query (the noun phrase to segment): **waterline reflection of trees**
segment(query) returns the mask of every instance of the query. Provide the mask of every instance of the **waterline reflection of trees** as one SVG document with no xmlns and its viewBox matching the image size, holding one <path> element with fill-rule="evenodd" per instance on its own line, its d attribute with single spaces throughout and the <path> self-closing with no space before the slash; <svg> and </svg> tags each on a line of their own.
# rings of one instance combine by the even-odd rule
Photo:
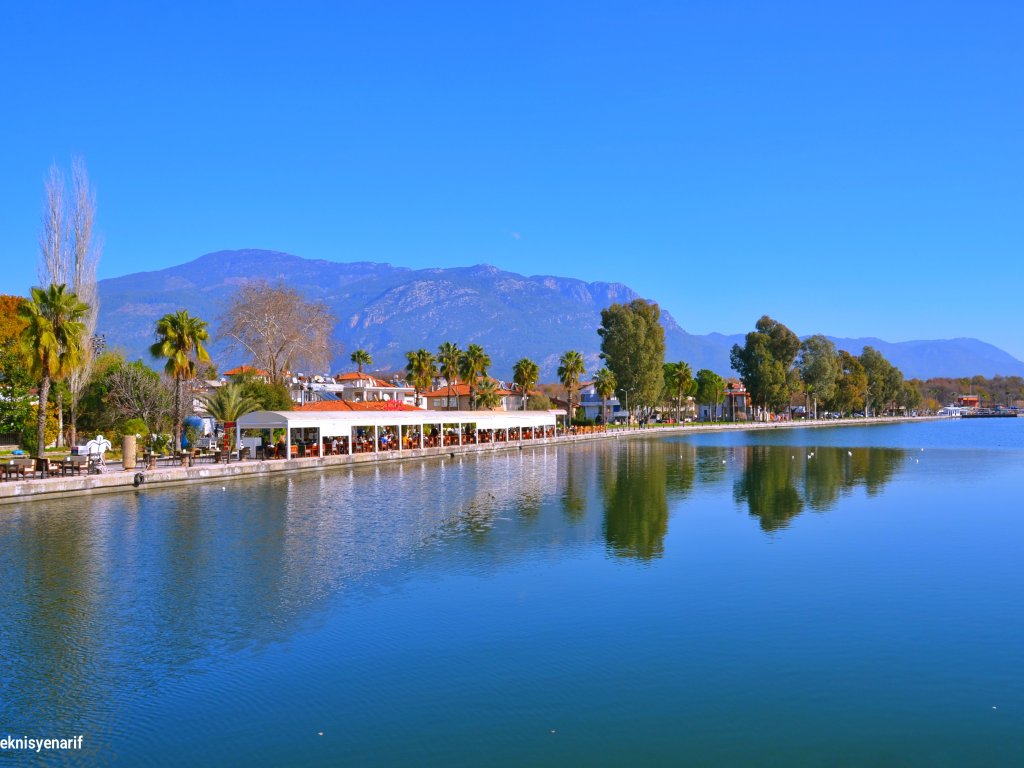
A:
<svg viewBox="0 0 1024 768">
<path fill-rule="evenodd" d="M 863 486 L 869 495 L 879 494 L 906 457 L 906 450 L 891 448 L 856 448 L 771 446 L 755 445 L 738 450 L 743 464 L 741 476 L 734 483 L 733 495 L 737 503 L 746 503 L 750 514 L 758 518 L 763 531 L 773 531 L 783 528 L 806 507 L 819 513 L 832 509 L 842 495 L 848 494 L 856 487 Z"/>
<path fill-rule="evenodd" d="M 604 452 L 601 475 L 605 506 L 604 532 L 608 550 L 617 556 L 649 560 L 662 557 L 664 553 L 664 539 L 668 530 L 670 494 L 673 500 L 683 498 L 691 492 L 696 476 L 693 446 L 649 441 L 629 440 L 623 442 L 617 450 Z"/>
</svg>

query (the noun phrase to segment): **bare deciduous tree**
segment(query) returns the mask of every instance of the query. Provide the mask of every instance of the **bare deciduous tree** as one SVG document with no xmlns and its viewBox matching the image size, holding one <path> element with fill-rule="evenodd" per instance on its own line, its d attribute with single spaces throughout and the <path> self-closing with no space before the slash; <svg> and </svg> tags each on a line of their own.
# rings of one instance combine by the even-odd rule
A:
<svg viewBox="0 0 1024 768">
<path fill-rule="evenodd" d="M 108 379 L 109 389 L 104 399 L 106 404 L 124 418 L 138 418 L 143 420 L 151 430 L 155 430 L 170 419 L 173 408 L 173 391 L 161 377 L 141 363 L 126 364 L 111 374 Z"/>
<path fill-rule="evenodd" d="M 56 164 L 51 164 L 45 184 L 45 196 L 40 238 L 40 257 L 38 272 L 41 286 L 66 285 L 90 310 L 83 319 L 83 329 L 81 362 L 68 376 L 67 383 L 70 391 L 69 416 L 69 440 L 73 445 L 76 441 L 77 406 L 92 373 L 94 353 L 91 341 L 95 332 L 98 310 L 96 275 L 100 252 L 94 233 L 96 210 L 96 194 L 90 183 L 84 159 L 76 156 L 72 160 L 70 209 L 66 198 L 64 174 Z M 58 394 L 58 441 L 62 440 L 64 431 L 62 394 Z"/>
<path fill-rule="evenodd" d="M 231 298 L 220 320 L 220 335 L 228 340 L 228 349 L 249 355 L 254 365 L 267 371 L 272 381 L 282 381 L 285 371 L 294 371 L 299 367 L 305 367 L 313 371 L 325 371 L 331 361 L 333 350 L 330 336 L 338 320 L 324 303 L 305 300 L 297 291 L 282 284 L 272 286 L 264 281 L 253 281 L 240 287 Z"/>
<path fill-rule="evenodd" d="M 67 245 L 65 206 L 65 188 L 64 175 L 57 165 L 53 163 L 44 182 L 45 196 L 39 241 L 40 255 L 38 274 L 41 288 L 53 284 L 67 284 L 69 255 Z"/>
<path fill-rule="evenodd" d="M 69 435 L 72 445 L 76 440 L 76 425 L 78 404 L 92 374 L 95 351 L 91 342 L 95 333 L 99 305 L 96 275 L 101 248 L 94 234 L 96 210 L 96 194 L 90 183 L 84 160 L 80 157 L 74 157 L 72 164 L 72 186 L 69 230 L 72 258 L 72 286 L 80 301 L 88 305 L 90 309 L 83 321 L 85 326 L 82 364 L 72 372 L 68 380 L 71 397 L 69 413 L 70 429 Z"/>
</svg>

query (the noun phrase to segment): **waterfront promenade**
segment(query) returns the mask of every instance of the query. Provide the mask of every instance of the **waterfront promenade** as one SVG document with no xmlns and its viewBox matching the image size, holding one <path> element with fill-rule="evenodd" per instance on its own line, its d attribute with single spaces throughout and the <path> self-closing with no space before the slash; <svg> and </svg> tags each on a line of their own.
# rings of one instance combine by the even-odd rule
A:
<svg viewBox="0 0 1024 768">
<path fill-rule="evenodd" d="M 200 466 L 123 469 L 119 462 L 109 462 L 101 474 L 9 481 L 0 483 L 0 505 L 26 501 L 73 497 L 80 494 L 128 492 L 144 492 L 151 489 L 197 482 L 209 482 L 268 476 L 283 473 L 319 471 L 336 467 L 384 462 L 403 462 L 468 454 L 531 449 L 538 447 L 604 440 L 691 434 L 705 432 L 858 426 L 939 419 L 944 417 L 879 417 L 835 420 L 808 420 L 773 422 L 699 423 L 641 428 L 621 428 L 585 434 L 559 434 L 553 437 L 494 443 L 456 445 L 440 447 L 303 458 L 235 461 L 227 464 L 205 464 Z"/>
</svg>

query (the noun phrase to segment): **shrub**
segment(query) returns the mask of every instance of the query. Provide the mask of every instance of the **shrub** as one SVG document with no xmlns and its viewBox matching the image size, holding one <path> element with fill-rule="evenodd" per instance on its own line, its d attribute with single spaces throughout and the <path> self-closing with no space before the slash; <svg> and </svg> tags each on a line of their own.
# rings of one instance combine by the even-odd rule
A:
<svg viewBox="0 0 1024 768">
<path fill-rule="evenodd" d="M 132 418 L 126 420 L 119 425 L 116 430 L 118 436 L 123 437 L 126 435 L 131 435 L 146 436 L 150 434 L 146 424 L 141 418 Z"/>
<path fill-rule="evenodd" d="M 33 455 L 37 453 L 36 437 L 37 431 L 38 406 L 33 405 L 23 427 L 23 448 L 29 453 Z M 58 420 L 54 407 L 48 407 L 44 432 L 44 441 L 47 446 L 52 444 L 56 441 L 58 434 Z"/>
</svg>

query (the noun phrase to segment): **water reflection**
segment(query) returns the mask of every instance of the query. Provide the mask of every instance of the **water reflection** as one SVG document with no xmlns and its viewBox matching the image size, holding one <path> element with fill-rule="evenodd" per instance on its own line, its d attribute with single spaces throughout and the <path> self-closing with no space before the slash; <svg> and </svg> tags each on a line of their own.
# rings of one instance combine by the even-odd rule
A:
<svg viewBox="0 0 1024 768">
<path fill-rule="evenodd" d="M 662 557 L 664 553 L 664 539 L 668 531 L 670 495 L 673 499 L 684 499 L 692 489 L 696 478 L 695 451 L 691 446 L 671 446 L 662 442 L 630 440 L 623 443 L 618 450 L 605 452 L 601 475 L 604 504 L 604 531 L 608 550 L 617 556 L 649 560 Z"/>
<path fill-rule="evenodd" d="M 557 491 L 557 464 L 546 451 L 483 460 L 453 461 L 218 485 L 208 485 L 89 499 L 75 503 L 55 502 L 4 508 L 0 521 L 0 697 L 0 721 L 13 732 L 29 731 L 43 723 L 89 733 L 96 748 L 119 728 L 139 730 L 141 722 L 114 724 L 126 698 L 157 689 L 167 679 L 201 680 L 203 670 L 216 668 L 220 659 L 286 641 L 332 600 L 343 598 L 372 574 L 379 577 L 423 548 L 440 550 L 439 541 L 456 541 L 462 549 L 490 537 L 494 521 L 515 507 L 528 515 Z"/>
<path fill-rule="evenodd" d="M 758 518 L 763 531 L 774 531 L 784 527 L 807 507 L 814 511 L 823 512 L 835 506 L 841 496 L 862 485 L 869 495 L 878 494 L 906 459 L 906 450 L 891 448 L 866 448 L 844 449 L 829 447 L 795 448 L 790 446 L 754 445 L 736 449 L 743 465 L 742 472 L 733 489 L 734 499 L 739 503 L 746 503 L 750 514 Z"/>
<path fill-rule="evenodd" d="M 201 486 L 3 509 L 0 524 L 0 722 L 15 733 L 44 723 L 92 734 L 96 745 L 140 729 L 147 710 L 137 703 L 172 679 L 201 687 L 203 672 L 218 669 L 222 660 L 287 642 L 312 620 L 331 615 L 352 596 L 417 573 L 492 572 L 539 555 L 558 557 L 573 548 L 651 563 L 664 556 L 671 515 L 708 490 L 745 505 L 766 532 L 780 529 L 804 510 L 824 511 L 857 486 L 878 494 L 905 459 L 904 450 L 770 447 L 766 446 L 701 447 L 674 441 L 632 439 L 560 449 L 546 449 L 220 485 Z"/>
</svg>

